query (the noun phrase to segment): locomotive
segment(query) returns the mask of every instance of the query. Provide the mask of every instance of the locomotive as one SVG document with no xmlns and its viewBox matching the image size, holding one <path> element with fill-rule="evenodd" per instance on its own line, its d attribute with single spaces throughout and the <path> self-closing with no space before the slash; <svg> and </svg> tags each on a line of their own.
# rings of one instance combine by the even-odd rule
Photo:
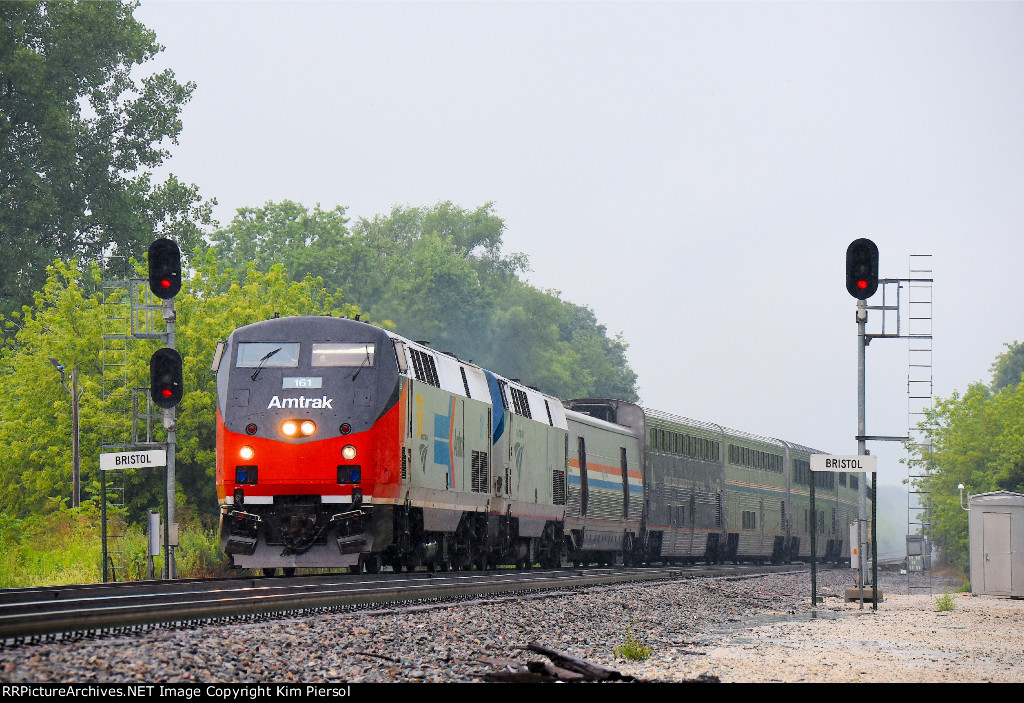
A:
<svg viewBox="0 0 1024 703">
<path fill-rule="evenodd" d="M 857 513 L 857 474 L 810 474 L 811 448 L 649 409 L 625 401 L 597 398 L 562 401 L 521 383 L 367 323 L 344 318 L 297 316 L 263 321 L 237 328 L 218 348 L 213 367 L 217 376 L 216 481 L 221 513 L 221 545 L 236 567 L 293 573 L 297 567 L 348 567 L 354 571 L 491 568 L 500 565 L 555 567 L 565 563 L 638 564 L 656 562 L 787 561 L 810 558 L 812 529 L 818 534 L 817 558 L 839 562 L 850 555 L 842 536 Z M 810 515 L 809 486 L 815 479 L 816 515 Z"/>
</svg>

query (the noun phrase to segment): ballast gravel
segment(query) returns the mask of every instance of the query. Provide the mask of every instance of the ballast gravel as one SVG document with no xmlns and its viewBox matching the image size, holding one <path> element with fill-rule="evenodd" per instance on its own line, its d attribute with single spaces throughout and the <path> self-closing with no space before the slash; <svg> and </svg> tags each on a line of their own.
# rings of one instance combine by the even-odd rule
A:
<svg viewBox="0 0 1024 703">
<path fill-rule="evenodd" d="M 952 585 L 934 578 L 929 589 L 909 588 L 906 575 L 884 573 L 878 578 L 885 598 L 876 610 L 842 598 L 855 576 L 847 568 L 818 571 L 818 591 L 826 600 L 812 608 L 808 572 L 763 575 L 756 578 L 684 579 L 401 609 L 351 612 L 176 630 L 164 629 L 130 635 L 24 645 L 0 649 L 0 681 L 15 683 L 197 683 L 480 682 L 496 670 L 495 661 L 544 659 L 524 648 L 534 641 L 647 682 L 680 682 L 699 678 L 729 682 L 1009 682 L 1024 681 L 1024 601 L 955 594 L 953 611 L 939 612 L 937 598 Z M 652 649 L 646 661 L 626 661 L 613 653 L 630 638 Z"/>
</svg>

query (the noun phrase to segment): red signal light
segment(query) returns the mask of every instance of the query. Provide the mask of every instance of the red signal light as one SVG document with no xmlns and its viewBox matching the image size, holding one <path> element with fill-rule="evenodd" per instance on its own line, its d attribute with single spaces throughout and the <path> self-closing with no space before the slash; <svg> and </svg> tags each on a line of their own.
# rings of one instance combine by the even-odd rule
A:
<svg viewBox="0 0 1024 703">
<path fill-rule="evenodd" d="M 867 281 L 863 280 L 858 280 L 857 283 L 857 287 L 862 290 L 867 288 Z"/>
<path fill-rule="evenodd" d="M 160 282 L 160 286 L 165 289 L 169 289 L 171 287 L 171 283 L 170 280 L 166 279 L 162 279 Z"/>
</svg>

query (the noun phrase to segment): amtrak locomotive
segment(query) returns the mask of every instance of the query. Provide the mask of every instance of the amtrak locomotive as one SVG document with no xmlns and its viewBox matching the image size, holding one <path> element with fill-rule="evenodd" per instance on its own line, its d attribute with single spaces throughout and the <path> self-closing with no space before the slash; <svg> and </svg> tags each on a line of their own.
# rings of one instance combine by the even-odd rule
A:
<svg viewBox="0 0 1024 703">
<path fill-rule="evenodd" d="M 487 568 L 502 564 L 551 567 L 566 563 L 648 563 L 654 561 L 790 560 L 810 557 L 811 530 L 817 531 L 818 558 L 837 561 L 850 556 L 842 538 L 857 512 L 857 474 L 815 474 L 816 515 L 809 514 L 810 448 L 606 399 L 559 400 L 477 366 L 363 322 L 335 317 L 290 317 L 239 327 L 220 347 L 214 364 L 218 387 L 216 472 L 223 548 L 237 567 L 292 571 L 297 567 L 349 567 L 353 570 Z"/>
</svg>

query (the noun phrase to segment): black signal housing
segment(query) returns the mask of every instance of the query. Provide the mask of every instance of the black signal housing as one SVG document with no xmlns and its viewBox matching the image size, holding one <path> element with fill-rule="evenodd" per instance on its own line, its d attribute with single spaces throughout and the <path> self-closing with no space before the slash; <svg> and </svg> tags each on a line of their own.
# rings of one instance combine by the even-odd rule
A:
<svg viewBox="0 0 1024 703">
<path fill-rule="evenodd" d="M 174 241 L 166 238 L 161 238 L 154 241 L 150 246 L 148 252 L 148 267 L 150 288 L 155 296 L 162 299 L 172 299 L 181 289 L 181 262 L 180 249 Z"/>
<path fill-rule="evenodd" d="M 183 371 L 182 358 L 176 350 L 168 348 L 161 348 L 152 355 L 150 362 L 151 397 L 154 404 L 163 409 L 175 408 L 181 400 L 183 391 Z"/>
<path fill-rule="evenodd" d="M 870 239 L 862 238 L 854 241 L 848 246 L 846 257 L 846 287 L 851 296 L 859 300 L 864 300 L 870 297 L 876 292 L 878 285 L 878 268 L 879 254 L 877 246 Z"/>
</svg>

